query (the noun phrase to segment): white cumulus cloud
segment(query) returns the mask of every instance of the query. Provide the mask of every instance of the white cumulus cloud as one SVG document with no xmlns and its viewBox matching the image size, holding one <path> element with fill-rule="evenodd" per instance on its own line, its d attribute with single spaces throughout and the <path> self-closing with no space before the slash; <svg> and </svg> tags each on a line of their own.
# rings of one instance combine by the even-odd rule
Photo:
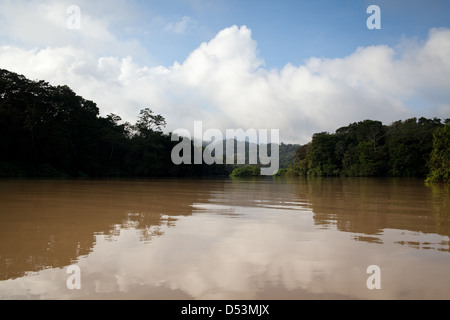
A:
<svg viewBox="0 0 450 320">
<path fill-rule="evenodd" d="M 112 49 L 110 56 L 102 55 L 86 46 L 77 46 L 69 44 L 56 44 L 28 49 L 16 45 L 0 46 L 0 67 L 23 74 L 32 79 L 43 79 L 53 84 L 67 84 L 80 95 L 97 103 L 103 116 L 112 112 L 119 114 L 124 120 L 135 122 L 140 108 L 149 107 L 166 118 L 169 130 L 180 128 L 193 129 L 194 120 L 202 120 L 204 128 L 280 129 L 281 141 L 306 143 L 315 132 L 327 131 L 334 132 L 338 127 L 366 119 L 380 120 L 385 123 L 414 116 L 450 118 L 450 29 L 432 29 L 424 42 L 413 41 L 404 47 L 375 46 L 356 48 L 352 54 L 343 58 L 311 58 L 300 65 L 286 64 L 282 69 L 267 69 L 258 51 L 257 42 L 252 36 L 251 30 L 245 26 L 232 26 L 221 31 L 210 41 L 201 44 L 180 63 L 176 62 L 170 66 L 147 67 L 134 61 L 133 54 L 123 55 Z M 104 32 L 111 33 L 106 27 Z"/>
</svg>

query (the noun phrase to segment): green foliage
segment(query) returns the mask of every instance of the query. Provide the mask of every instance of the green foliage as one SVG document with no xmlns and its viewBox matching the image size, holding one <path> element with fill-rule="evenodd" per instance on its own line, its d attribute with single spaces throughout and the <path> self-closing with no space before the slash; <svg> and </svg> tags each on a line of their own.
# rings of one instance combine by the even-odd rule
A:
<svg viewBox="0 0 450 320">
<path fill-rule="evenodd" d="M 0 162 L 0 178 L 3 177 L 3 178 L 8 177 L 21 177 L 25 176 L 25 172 L 18 166 L 12 163 L 2 162 Z"/>
<path fill-rule="evenodd" d="M 289 144 L 281 143 L 279 146 L 279 167 L 283 169 L 288 167 L 293 163 L 296 152 L 300 146 L 301 145 L 295 144 Z"/>
<path fill-rule="evenodd" d="M 336 146 L 336 155 L 340 163 L 340 174 L 348 176 L 375 176 L 384 174 L 385 158 L 384 140 L 385 128 L 380 121 L 365 120 L 361 122 L 351 124 L 347 127 L 340 128 L 336 132 L 338 139 Z"/>
<path fill-rule="evenodd" d="M 420 118 L 419 120 L 413 118 L 407 120 L 394 122 L 388 129 L 386 133 L 386 148 L 389 155 L 388 164 L 388 174 L 392 176 L 426 176 L 428 169 L 426 165 L 433 147 L 433 134 L 437 128 L 442 126 L 440 119 L 430 119 Z"/>
<path fill-rule="evenodd" d="M 281 168 L 283 169 L 279 169 L 275 175 L 277 177 L 283 177 L 287 176 L 288 170 L 287 168 Z"/>
<path fill-rule="evenodd" d="M 311 142 L 297 149 L 293 162 L 288 169 L 287 176 L 336 176 L 340 175 L 349 176 L 425 176 L 427 172 L 427 162 L 433 147 L 433 133 L 443 126 L 440 119 L 411 118 L 405 121 L 398 121 L 386 127 L 379 121 L 366 120 L 340 128 L 334 133 L 318 133 L 314 135 Z M 441 152 L 436 158 L 442 159 Z"/>
<path fill-rule="evenodd" d="M 164 117 L 160 115 L 155 115 L 153 111 L 148 108 L 144 108 L 140 112 L 139 118 L 135 126 L 136 131 L 139 136 L 144 137 L 150 137 L 153 133 L 158 132 L 162 132 L 162 129 L 166 126 L 166 122 Z"/>
<path fill-rule="evenodd" d="M 233 177 L 254 177 L 259 176 L 261 175 L 261 171 L 260 167 L 256 166 L 247 165 L 245 166 L 239 167 L 234 169 L 231 174 L 230 176 Z"/>
<path fill-rule="evenodd" d="M 164 117 L 153 113 L 152 109 L 146 108 L 141 110 L 136 124 L 122 123 L 118 115 L 112 114 L 101 118 L 96 104 L 77 95 L 67 86 L 52 86 L 43 81 L 31 81 L 20 75 L 0 69 L 0 177 L 100 177 L 117 176 L 140 177 L 167 176 L 229 175 L 229 167 L 214 165 L 197 165 L 175 166 L 171 160 L 171 149 L 178 143 L 171 141 L 170 135 L 163 134 L 162 130 L 166 124 Z"/>
<path fill-rule="evenodd" d="M 428 165 L 430 170 L 427 180 L 431 182 L 443 182 L 450 183 L 450 124 L 448 121 L 445 126 L 438 128 L 435 132 L 433 136 L 433 148 Z"/>
<path fill-rule="evenodd" d="M 286 172 L 286 176 L 306 176 L 308 172 L 308 161 L 307 156 L 311 147 L 311 143 L 310 143 L 303 145 L 296 149 L 293 160 L 292 164 L 289 166 Z"/>
<path fill-rule="evenodd" d="M 162 132 L 167 123 L 164 117 L 156 114 L 149 108 L 142 109 L 135 124 L 121 123 L 122 119 L 116 114 L 100 117 L 96 104 L 77 95 L 67 86 L 52 86 L 44 81 L 31 81 L 20 75 L 0 69 L 0 177 L 78 177 L 127 176 L 131 177 L 228 175 L 235 176 L 260 176 L 260 165 L 239 167 L 231 165 L 191 165 L 175 166 L 171 160 L 171 151 L 178 142 L 171 141 L 171 136 Z M 280 169 L 277 176 L 427 176 L 429 181 L 450 181 L 450 119 L 445 120 L 445 125 L 438 118 L 428 119 L 422 117 L 397 121 L 386 127 L 380 121 L 366 120 L 337 129 L 335 133 L 315 133 L 310 143 L 301 146 L 280 143 Z M 249 145 L 247 141 L 245 157 L 247 164 L 250 157 Z"/>
<path fill-rule="evenodd" d="M 336 158 L 334 154 L 335 145 L 337 141 L 336 136 L 325 132 L 321 133 L 314 134 L 312 139 L 311 148 L 307 156 L 308 162 L 308 169 L 307 174 L 314 176 L 332 176 L 338 174 L 338 167 L 337 163 Z"/>
</svg>

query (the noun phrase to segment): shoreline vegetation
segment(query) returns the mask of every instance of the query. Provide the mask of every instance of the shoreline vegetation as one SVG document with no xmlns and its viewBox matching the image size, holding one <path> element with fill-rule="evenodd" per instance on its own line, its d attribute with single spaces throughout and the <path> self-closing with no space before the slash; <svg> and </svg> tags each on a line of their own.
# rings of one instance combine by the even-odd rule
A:
<svg viewBox="0 0 450 320">
<path fill-rule="evenodd" d="M 427 119 L 423 117 L 419 119 L 413 118 L 402 121 L 397 121 L 389 125 L 383 125 L 380 121 L 366 120 L 337 129 L 335 133 L 322 132 L 314 134 L 310 143 L 303 145 L 297 150 L 292 165 L 286 170 L 286 175 L 293 176 L 338 176 L 361 177 L 423 177 L 429 182 L 450 182 L 450 119 L 446 119 L 443 123 L 439 118 Z"/>
<path fill-rule="evenodd" d="M 52 86 L 44 81 L 33 81 L 9 71 L 0 68 L 0 177 L 57 177 L 61 178 L 78 177 L 197 177 L 212 176 L 259 177 L 261 165 L 199 164 L 189 164 L 175 165 L 171 160 L 171 151 L 178 142 L 171 140 L 171 133 L 164 134 L 162 130 L 166 125 L 165 117 L 156 114 L 149 108 L 142 108 L 135 124 L 124 122 L 116 113 L 101 118 L 96 104 L 79 96 L 67 86 Z M 397 121 L 389 125 L 384 125 L 380 121 L 366 120 L 337 129 L 335 133 L 322 132 L 314 134 L 311 141 L 304 145 L 280 143 L 280 169 L 275 176 L 282 177 L 316 176 L 387 177 L 422 177 L 430 182 L 450 182 L 450 119 L 427 119 L 423 117 Z"/>
</svg>

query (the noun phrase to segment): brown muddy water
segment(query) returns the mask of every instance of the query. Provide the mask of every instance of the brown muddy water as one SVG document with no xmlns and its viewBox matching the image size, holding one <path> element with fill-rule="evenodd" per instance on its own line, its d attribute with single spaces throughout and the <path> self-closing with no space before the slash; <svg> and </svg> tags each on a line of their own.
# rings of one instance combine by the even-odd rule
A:
<svg viewBox="0 0 450 320">
<path fill-rule="evenodd" d="M 284 299 L 450 299 L 450 189 L 448 185 L 429 185 L 417 179 L 330 178 L 306 180 L 270 179 L 251 180 L 4 180 L 0 181 L 0 299 Z M 376 272 L 368 271 L 368 266 L 377 266 Z"/>
</svg>

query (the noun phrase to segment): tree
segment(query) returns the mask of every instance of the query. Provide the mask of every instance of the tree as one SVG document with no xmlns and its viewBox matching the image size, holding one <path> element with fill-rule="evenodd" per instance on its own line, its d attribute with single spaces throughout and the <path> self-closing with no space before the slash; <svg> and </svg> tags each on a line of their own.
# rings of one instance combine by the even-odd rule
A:
<svg viewBox="0 0 450 320">
<path fill-rule="evenodd" d="M 404 121 L 396 121 L 388 127 L 386 141 L 386 147 L 389 155 L 388 166 L 388 174 L 391 176 L 426 176 L 428 169 L 426 165 L 433 147 L 433 134 L 438 127 L 442 126 L 441 120 L 436 118 L 432 119 L 427 119 L 423 117 L 419 119 L 415 118 L 408 119 Z"/>
<path fill-rule="evenodd" d="M 334 134 L 324 133 L 314 133 L 311 143 L 299 148 L 293 158 L 293 163 L 289 168 L 288 175 L 347 176 L 417 176 L 426 177 L 428 168 L 426 164 L 433 148 L 433 134 L 436 129 L 443 126 L 439 118 L 427 119 L 423 117 L 419 119 L 413 118 L 402 121 L 397 121 L 388 126 L 384 126 L 380 121 L 366 120 L 337 129 Z"/>
<path fill-rule="evenodd" d="M 139 118 L 135 126 L 137 130 L 137 134 L 145 137 L 155 132 L 162 132 L 162 128 L 166 127 L 166 121 L 164 117 L 160 115 L 156 115 L 151 109 L 145 108 L 140 111 Z"/>
<path fill-rule="evenodd" d="M 230 176 L 233 177 L 254 177 L 259 176 L 261 175 L 261 171 L 260 167 L 256 166 L 247 165 L 245 166 L 239 167 L 233 170 Z"/>
<path fill-rule="evenodd" d="M 308 144 L 302 145 L 301 145 L 296 151 L 294 155 L 292 163 L 290 165 L 287 170 L 286 175 L 289 176 L 306 176 L 308 172 L 308 161 L 307 157 L 311 148 L 311 143 L 306 143 Z"/>
<path fill-rule="evenodd" d="M 335 147 L 337 140 L 336 136 L 334 134 L 330 134 L 325 132 L 314 134 L 312 140 L 311 144 L 311 148 L 306 158 L 307 160 L 308 172 L 306 174 L 316 176 L 333 176 L 339 174 L 339 167 L 337 159 L 335 156 Z"/>
<path fill-rule="evenodd" d="M 433 182 L 445 182 L 450 183 L 450 124 L 448 121 L 445 126 L 437 128 L 434 133 L 433 138 L 433 147 L 428 164 L 430 171 L 427 180 Z"/>
<path fill-rule="evenodd" d="M 209 175 L 230 174 L 229 167 L 216 165 L 212 166 L 196 165 L 179 167 L 172 163 L 171 151 L 176 143 L 169 136 L 161 131 L 167 123 L 163 116 L 155 114 L 148 108 L 141 110 L 136 124 L 125 122 L 115 113 L 101 118 L 96 104 L 79 96 L 67 86 L 52 86 L 44 81 L 31 81 L 22 76 L 0 68 L 0 176 L 47 176 L 85 176 L 89 177 L 112 176 L 140 176 Z"/>
<path fill-rule="evenodd" d="M 377 176 L 384 175 L 385 162 L 386 162 L 384 143 L 385 139 L 385 128 L 380 121 L 366 120 L 360 122 L 351 124 L 347 127 L 340 128 L 336 132 L 338 139 L 336 146 L 336 156 L 339 160 L 341 164 L 341 174 L 349 176 Z"/>
</svg>

